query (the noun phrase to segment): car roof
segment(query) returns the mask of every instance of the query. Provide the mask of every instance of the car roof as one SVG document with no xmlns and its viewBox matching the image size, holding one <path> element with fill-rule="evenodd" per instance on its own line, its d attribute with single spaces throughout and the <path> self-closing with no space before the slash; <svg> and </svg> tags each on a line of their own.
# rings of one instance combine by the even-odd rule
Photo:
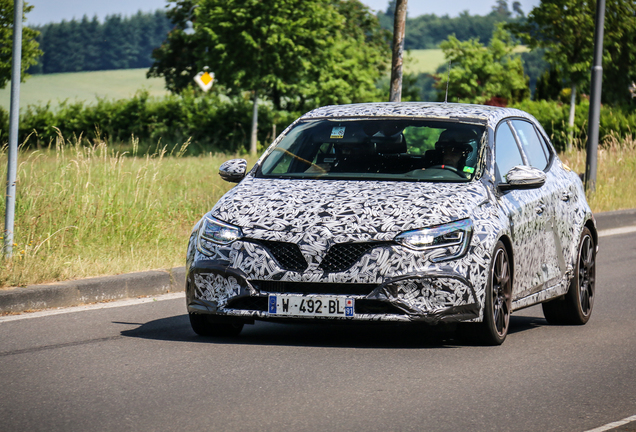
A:
<svg viewBox="0 0 636 432">
<path fill-rule="evenodd" d="M 300 119 L 351 117 L 400 117 L 462 121 L 484 123 L 494 128 L 501 119 L 507 117 L 521 117 L 536 121 L 531 115 L 518 109 L 481 105 L 450 103 L 416 102 L 380 102 L 376 103 L 367 103 L 325 106 L 313 110 L 303 115 Z"/>
</svg>

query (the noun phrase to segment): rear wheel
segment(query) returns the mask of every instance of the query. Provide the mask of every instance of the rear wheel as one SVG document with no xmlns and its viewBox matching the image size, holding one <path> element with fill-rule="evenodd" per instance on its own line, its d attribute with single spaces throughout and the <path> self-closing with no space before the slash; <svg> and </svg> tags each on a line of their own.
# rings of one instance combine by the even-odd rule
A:
<svg viewBox="0 0 636 432">
<path fill-rule="evenodd" d="M 195 333 L 201 336 L 230 337 L 239 335 L 242 330 L 244 324 L 223 319 L 225 317 L 218 317 L 205 314 L 199 314 L 189 313 L 189 317 L 191 326 Z"/>
<path fill-rule="evenodd" d="M 582 232 L 577 254 L 576 265 L 573 277 L 570 282 L 570 286 L 566 295 L 562 298 L 550 301 L 542 304 L 544 315 L 549 324 L 582 325 L 588 322 L 591 315 L 594 301 L 595 289 L 596 247 L 591 232 L 586 226 Z"/>
</svg>

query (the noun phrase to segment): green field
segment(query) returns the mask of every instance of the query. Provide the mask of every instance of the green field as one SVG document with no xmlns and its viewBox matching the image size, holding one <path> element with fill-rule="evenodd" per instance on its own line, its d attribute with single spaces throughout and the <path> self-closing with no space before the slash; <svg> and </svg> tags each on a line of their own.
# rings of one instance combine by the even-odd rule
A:
<svg viewBox="0 0 636 432">
<path fill-rule="evenodd" d="M 57 106 L 62 100 L 93 102 L 96 98 L 121 99 L 127 98 L 135 94 L 138 90 L 146 89 L 151 96 L 162 96 L 169 93 L 164 88 L 164 78 L 146 78 L 147 69 L 127 69 L 120 70 L 85 72 L 39 75 L 33 75 L 21 84 L 20 95 L 20 104 L 22 108 L 28 105 L 42 105 L 50 102 L 52 107 Z M 10 85 L 0 91 L 0 105 L 8 111 L 10 104 Z"/>
<path fill-rule="evenodd" d="M 151 96 L 161 96 L 169 94 L 164 87 L 164 80 L 160 78 L 146 79 L 147 69 L 127 69 L 120 70 L 85 72 L 39 75 L 33 75 L 21 84 L 20 97 L 20 105 L 23 109 L 28 105 L 42 105 L 50 102 L 52 107 L 56 107 L 62 100 L 93 102 L 97 98 L 124 99 L 133 95 L 139 90 L 144 89 L 148 90 Z M 434 73 L 439 65 L 445 62 L 442 51 L 437 48 L 427 50 L 410 50 L 404 58 L 405 72 L 410 73 Z M 10 86 L 0 90 L 0 105 L 8 111 L 10 104 Z"/>
<path fill-rule="evenodd" d="M 404 71 L 407 73 L 413 73 L 417 74 L 422 73 L 435 73 L 438 67 L 445 62 L 444 55 L 441 49 L 427 49 L 423 50 L 411 50 L 406 53 L 404 60 Z"/>
<path fill-rule="evenodd" d="M 161 96 L 169 94 L 165 87 L 163 78 L 146 78 L 147 69 L 128 69 L 120 70 L 37 75 L 32 75 L 26 82 L 21 84 L 20 99 L 20 106 L 25 107 L 29 105 L 42 105 L 50 102 L 52 107 L 56 107 L 62 100 L 93 102 L 97 98 L 124 99 L 134 95 L 138 90 L 145 89 L 149 91 L 150 96 Z M 409 73 L 435 73 L 438 67 L 445 62 L 443 53 L 441 49 L 426 49 L 424 50 L 411 50 L 406 52 L 404 60 L 404 72 Z M 10 85 L 0 91 L 0 105 L 8 111 L 10 104 Z M 527 48 L 519 46 L 515 52 L 522 52 Z"/>
</svg>

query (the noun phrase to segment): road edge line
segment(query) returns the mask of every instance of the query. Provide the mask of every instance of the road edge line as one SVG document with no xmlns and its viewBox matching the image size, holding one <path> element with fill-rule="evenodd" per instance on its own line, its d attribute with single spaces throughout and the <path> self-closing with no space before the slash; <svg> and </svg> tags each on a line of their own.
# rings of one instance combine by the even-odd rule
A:
<svg viewBox="0 0 636 432">
<path fill-rule="evenodd" d="M 616 235 L 632 233 L 636 232 L 636 226 L 629 226 L 625 227 L 609 229 L 598 231 L 598 238 L 612 236 Z"/>
<path fill-rule="evenodd" d="M 636 421 L 636 415 L 634 415 L 624 419 L 601 426 L 594 429 L 588 430 L 584 432 L 604 432 L 624 425 L 632 422 Z"/>
</svg>

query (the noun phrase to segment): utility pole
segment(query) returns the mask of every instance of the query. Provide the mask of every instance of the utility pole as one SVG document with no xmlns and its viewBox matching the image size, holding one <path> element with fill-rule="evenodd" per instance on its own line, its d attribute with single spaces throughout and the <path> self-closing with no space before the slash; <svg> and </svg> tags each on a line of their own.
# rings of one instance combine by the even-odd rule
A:
<svg viewBox="0 0 636 432">
<path fill-rule="evenodd" d="M 258 117 L 258 92 L 254 89 L 253 98 L 253 110 L 251 130 L 250 147 L 250 154 L 253 156 L 257 154 L 257 139 Z"/>
<path fill-rule="evenodd" d="M 402 73 L 404 42 L 406 13 L 408 0 L 396 0 L 396 7 L 394 15 L 394 30 L 393 35 L 392 58 L 391 78 L 390 89 L 390 102 L 400 102 L 401 100 L 403 71 Z"/>
<path fill-rule="evenodd" d="M 14 222 L 15 212 L 16 182 L 18 143 L 19 109 L 19 99 L 21 75 L 22 24 L 23 14 L 23 0 L 14 0 L 14 15 L 13 36 L 12 59 L 11 91 L 8 160 L 6 196 L 5 226 L 4 237 L 4 254 L 5 258 L 11 258 L 13 249 Z"/>
<path fill-rule="evenodd" d="M 588 124 L 588 135 L 586 165 L 585 182 L 586 190 L 594 192 L 596 187 L 597 159 L 599 133 L 600 111 L 600 107 L 602 84 L 602 61 L 605 8 L 605 0 L 597 0 L 597 5 L 595 23 L 594 63 L 591 75 L 591 87 L 590 104 Z"/>
</svg>

